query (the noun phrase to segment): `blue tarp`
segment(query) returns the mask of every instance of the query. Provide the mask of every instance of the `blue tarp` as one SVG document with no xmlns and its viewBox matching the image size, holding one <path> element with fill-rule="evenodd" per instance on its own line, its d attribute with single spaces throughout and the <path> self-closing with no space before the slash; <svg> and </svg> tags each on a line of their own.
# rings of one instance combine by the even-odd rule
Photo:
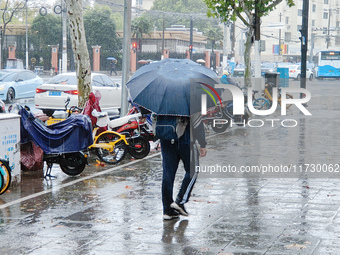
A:
<svg viewBox="0 0 340 255">
<path fill-rule="evenodd" d="M 90 118 L 85 115 L 72 115 L 65 120 L 49 126 L 46 126 L 34 117 L 33 114 L 21 107 L 19 113 L 21 116 L 21 143 L 25 143 L 32 140 L 37 145 L 47 154 L 56 154 L 76 152 L 87 150 L 89 146 L 93 144 L 92 131 L 92 126 Z"/>
</svg>

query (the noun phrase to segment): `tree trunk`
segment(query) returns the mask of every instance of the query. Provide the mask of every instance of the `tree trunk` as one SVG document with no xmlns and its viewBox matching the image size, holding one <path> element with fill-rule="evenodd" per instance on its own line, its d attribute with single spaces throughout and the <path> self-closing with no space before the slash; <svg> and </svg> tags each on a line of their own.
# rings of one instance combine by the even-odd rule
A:
<svg viewBox="0 0 340 255">
<path fill-rule="evenodd" d="M 69 18 L 69 24 L 70 34 L 71 40 L 75 63 L 78 82 L 78 106 L 82 108 L 87 100 L 92 89 L 91 84 L 91 67 L 89 55 L 86 41 L 83 20 L 83 11 L 82 0 L 65 0 L 67 7 L 68 14 Z"/>
<path fill-rule="evenodd" d="M 245 70 L 245 74 L 244 78 L 245 86 L 246 87 L 248 88 L 252 86 L 251 81 L 251 61 L 250 56 L 252 44 L 252 30 L 250 27 L 248 31 L 246 34 L 246 39 L 244 56 Z"/>
</svg>

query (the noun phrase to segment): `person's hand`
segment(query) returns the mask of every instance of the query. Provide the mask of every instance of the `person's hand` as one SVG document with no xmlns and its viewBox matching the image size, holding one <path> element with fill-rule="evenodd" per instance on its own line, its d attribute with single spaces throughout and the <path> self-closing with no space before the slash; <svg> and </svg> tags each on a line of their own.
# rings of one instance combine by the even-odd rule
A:
<svg viewBox="0 0 340 255">
<path fill-rule="evenodd" d="M 202 157 L 206 156 L 207 152 L 207 149 L 205 148 L 200 148 L 200 156 Z"/>
</svg>

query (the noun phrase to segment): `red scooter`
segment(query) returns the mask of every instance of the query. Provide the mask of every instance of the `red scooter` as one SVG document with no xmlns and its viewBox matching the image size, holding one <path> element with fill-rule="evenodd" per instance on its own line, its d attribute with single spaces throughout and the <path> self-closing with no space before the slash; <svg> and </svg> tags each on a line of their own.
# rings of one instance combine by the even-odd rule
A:
<svg viewBox="0 0 340 255">
<path fill-rule="evenodd" d="M 140 113 L 126 116 L 115 119 L 110 121 L 107 112 L 101 112 L 101 109 L 99 105 L 100 94 L 95 95 L 91 92 L 89 96 L 89 99 L 84 107 L 83 114 L 87 114 L 91 119 L 91 121 L 103 129 L 98 131 L 101 132 L 107 129 L 114 131 L 123 135 L 125 135 L 126 140 L 128 143 L 127 150 L 131 156 L 136 159 L 140 159 L 145 157 L 149 154 L 150 150 L 150 145 L 148 140 L 140 135 L 139 119 L 142 115 Z"/>
<path fill-rule="evenodd" d="M 136 113 L 132 114 L 109 121 L 109 125 L 108 125 L 110 129 L 119 133 L 125 135 L 126 139 L 129 144 L 128 149 L 129 154 L 136 159 L 140 159 L 145 157 L 149 154 L 150 150 L 150 145 L 149 140 L 144 132 L 144 127 L 143 129 L 144 122 L 141 113 Z"/>
</svg>

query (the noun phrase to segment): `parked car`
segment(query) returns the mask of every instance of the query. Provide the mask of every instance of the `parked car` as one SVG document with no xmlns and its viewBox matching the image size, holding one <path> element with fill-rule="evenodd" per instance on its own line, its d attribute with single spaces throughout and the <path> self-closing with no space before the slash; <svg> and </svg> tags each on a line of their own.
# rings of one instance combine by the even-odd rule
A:
<svg viewBox="0 0 340 255">
<path fill-rule="evenodd" d="M 277 64 L 273 63 L 265 62 L 267 63 L 262 63 L 261 66 L 261 75 L 264 76 L 264 74 L 269 72 L 271 73 L 276 71 L 276 65 Z"/>
<path fill-rule="evenodd" d="M 70 101 L 69 106 L 78 106 L 78 94 L 76 72 L 71 73 L 64 73 L 55 76 L 42 85 L 37 88 L 34 100 L 35 102 L 35 108 L 40 109 L 47 115 L 51 117 L 55 110 L 65 110 L 65 102 L 68 97 L 70 97 Z M 121 105 L 121 86 L 106 75 L 99 73 L 91 73 L 92 91 L 94 92 L 99 91 L 101 95 L 100 104 L 101 109 L 105 111 L 116 108 L 116 109 L 120 109 Z"/>
<path fill-rule="evenodd" d="M 5 104 L 1 99 L 0 102 L 0 113 L 5 113 L 6 112 L 5 108 Z"/>
<path fill-rule="evenodd" d="M 245 66 L 243 64 L 239 64 L 234 68 L 233 73 L 233 77 L 244 77 L 245 73 Z"/>
<path fill-rule="evenodd" d="M 8 102 L 9 103 L 13 103 L 15 99 L 34 97 L 36 88 L 43 83 L 43 79 L 38 76 L 33 72 L 24 69 L 20 70 L 13 69 L 9 70 L 3 68 L 0 72 L 0 99 Z"/>
<path fill-rule="evenodd" d="M 292 79 L 300 80 L 301 74 L 301 65 L 290 65 L 289 68 L 289 78 L 294 78 Z M 306 78 L 310 80 L 314 79 L 313 78 L 313 72 L 308 67 L 306 70 Z"/>
</svg>

